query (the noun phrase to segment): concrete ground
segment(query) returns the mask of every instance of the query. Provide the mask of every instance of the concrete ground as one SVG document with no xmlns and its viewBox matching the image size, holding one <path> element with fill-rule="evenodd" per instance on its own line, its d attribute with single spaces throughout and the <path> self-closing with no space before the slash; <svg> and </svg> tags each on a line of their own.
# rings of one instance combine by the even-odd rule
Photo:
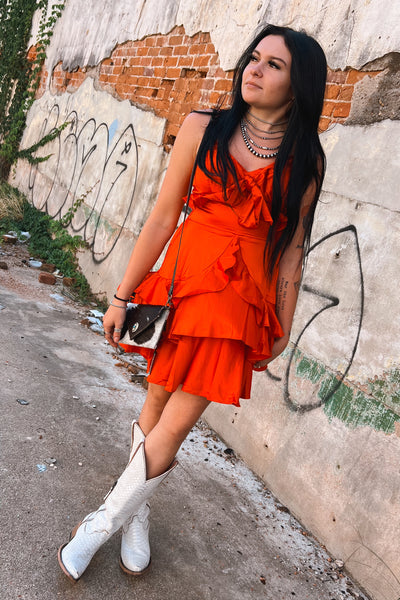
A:
<svg viewBox="0 0 400 600">
<path fill-rule="evenodd" d="M 100 549 L 80 581 L 73 585 L 59 569 L 56 556 L 58 546 L 67 540 L 70 530 L 82 517 L 100 504 L 104 495 L 125 466 L 129 451 L 131 419 L 139 415 L 145 392 L 140 383 L 133 383 L 130 371 L 100 336 L 80 323 L 92 307 L 79 306 L 64 296 L 60 283 L 55 287 L 38 283 L 38 271 L 24 265 L 24 249 L 19 245 L 12 249 L 2 248 L 0 257 L 10 268 L 0 271 L 0 321 L 1 491 L 0 600 L 108 599 L 189 600 L 340 600 L 366 597 L 319 545 L 232 452 L 202 422 L 192 431 L 178 455 L 180 465 L 160 488 L 152 503 L 151 527 L 152 569 L 140 578 L 129 578 L 118 567 L 120 532 Z"/>
</svg>

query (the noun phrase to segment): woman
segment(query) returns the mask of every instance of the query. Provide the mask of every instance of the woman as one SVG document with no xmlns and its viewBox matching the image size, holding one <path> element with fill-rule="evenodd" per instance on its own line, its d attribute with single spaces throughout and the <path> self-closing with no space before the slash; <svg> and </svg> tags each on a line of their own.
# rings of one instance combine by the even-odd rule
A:
<svg viewBox="0 0 400 600">
<path fill-rule="evenodd" d="M 318 43 L 304 33 L 269 25 L 258 34 L 239 60 L 234 75 L 231 109 L 191 114 L 186 118 L 176 139 L 169 165 L 158 200 L 137 241 L 122 281 L 104 318 L 105 335 L 110 344 L 117 348 L 128 298 L 135 292 L 135 302 L 165 304 L 176 258 L 179 230 L 172 240 L 161 270 L 149 273 L 176 228 L 196 155 L 198 164 L 190 200 L 192 211 L 185 224 L 174 290 L 174 311 L 170 316 L 150 373 L 148 393 L 138 421 L 132 424 L 132 447 L 128 466 L 99 509 L 86 517 L 73 533 L 72 540 L 59 549 L 59 565 L 72 580 L 78 580 L 97 550 L 118 528 L 123 527 L 120 564 L 125 572 L 136 575 L 143 573 L 151 563 L 148 536 L 148 499 L 176 464 L 174 458 L 182 442 L 211 401 L 239 405 L 239 398 L 249 398 L 252 370 L 263 370 L 287 346 L 299 288 L 303 260 L 324 175 L 325 160 L 317 132 L 322 108 L 326 76 L 326 59 Z M 150 361 L 153 351 L 142 351 Z"/>
</svg>

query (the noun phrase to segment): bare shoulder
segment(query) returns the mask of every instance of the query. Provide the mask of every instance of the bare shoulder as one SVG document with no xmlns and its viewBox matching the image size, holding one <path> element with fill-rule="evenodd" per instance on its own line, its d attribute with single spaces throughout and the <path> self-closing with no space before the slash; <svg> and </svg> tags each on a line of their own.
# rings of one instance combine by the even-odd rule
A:
<svg viewBox="0 0 400 600">
<path fill-rule="evenodd" d="M 203 111 L 201 112 L 192 112 L 186 116 L 182 125 L 180 129 L 180 133 L 191 136 L 193 136 L 200 141 L 203 136 L 209 122 L 211 118 L 211 111 Z"/>
<path fill-rule="evenodd" d="M 183 157 L 182 154 L 187 154 L 190 159 L 190 156 L 193 162 L 207 126 L 211 117 L 211 113 L 206 112 L 202 113 L 192 112 L 185 118 L 180 128 L 174 144 L 173 155 L 180 155 L 180 161 Z"/>
</svg>

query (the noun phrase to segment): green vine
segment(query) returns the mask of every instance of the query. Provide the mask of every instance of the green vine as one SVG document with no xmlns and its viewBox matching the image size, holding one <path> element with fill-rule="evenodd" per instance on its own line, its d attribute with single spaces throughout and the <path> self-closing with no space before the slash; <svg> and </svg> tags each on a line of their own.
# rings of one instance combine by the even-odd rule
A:
<svg viewBox="0 0 400 600">
<path fill-rule="evenodd" d="M 0 156 L 0 178 L 7 178 L 12 164 L 19 158 L 26 158 L 32 162 L 40 162 L 46 158 L 33 158 L 33 152 L 48 141 L 41 140 L 29 149 L 19 151 L 19 145 L 25 126 L 27 112 L 33 103 L 40 84 L 40 78 L 47 48 L 50 43 L 56 21 L 61 15 L 65 1 L 51 4 L 52 0 L 0 0 Z M 36 56 L 32 62 L 28 61 L 27 53 L 31 30 L 33 17 L 36 10 L 41 10 L 41 17 L 36 42 Z M 59 130 L 49 134 L 56 136 Z"/>
<path fill-rule="evenodd" d="M 41 162 L 47 161 L 51 156 L 51 154 L 44 156 L 34 156 L 35 152 L 40 148 L 46 145 L 58 137 L 62 130 L 66 128 L 66 127 L 71 123 L 69 120 L 56 128 L 52 129 L 49 134 L 48 134 L 42 138 L 37 142 L 31 146 L 27 148 L 18 151 L 17 158 L 21 159 L 25 159 L 31 164 L 37 164 Z"/>
<path fill-rule="evenodd" d="M 79 208 L 83 203 L 88 195 L 92 192 L 94 188 L 99 182 L 98 180 L 96 183 L 80 196 L 76 198 L 71 207 L 70 207 L 62 218 L 60 218 L 59 222 L 63 227 L 67 227 L 71 222 L 74 216 Z"/>
</svg>

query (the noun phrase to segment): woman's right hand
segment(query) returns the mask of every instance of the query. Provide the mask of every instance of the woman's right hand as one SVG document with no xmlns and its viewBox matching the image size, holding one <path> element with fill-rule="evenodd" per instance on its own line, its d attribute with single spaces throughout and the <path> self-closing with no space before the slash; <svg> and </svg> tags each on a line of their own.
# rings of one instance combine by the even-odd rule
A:
<svg viewBox="0 0 400 600">
<path fill-rule="evenodd" d="M 127 303 L 119 301 L 114 299 L 112 305 L 110 305 L 103 318 L 103 326 L 106 339 L 112 347 L 118 348 L 118 343 L 120 339 L 122 327 L 124 323 L 126 315 L 126 309 Z"/>
</svg>

